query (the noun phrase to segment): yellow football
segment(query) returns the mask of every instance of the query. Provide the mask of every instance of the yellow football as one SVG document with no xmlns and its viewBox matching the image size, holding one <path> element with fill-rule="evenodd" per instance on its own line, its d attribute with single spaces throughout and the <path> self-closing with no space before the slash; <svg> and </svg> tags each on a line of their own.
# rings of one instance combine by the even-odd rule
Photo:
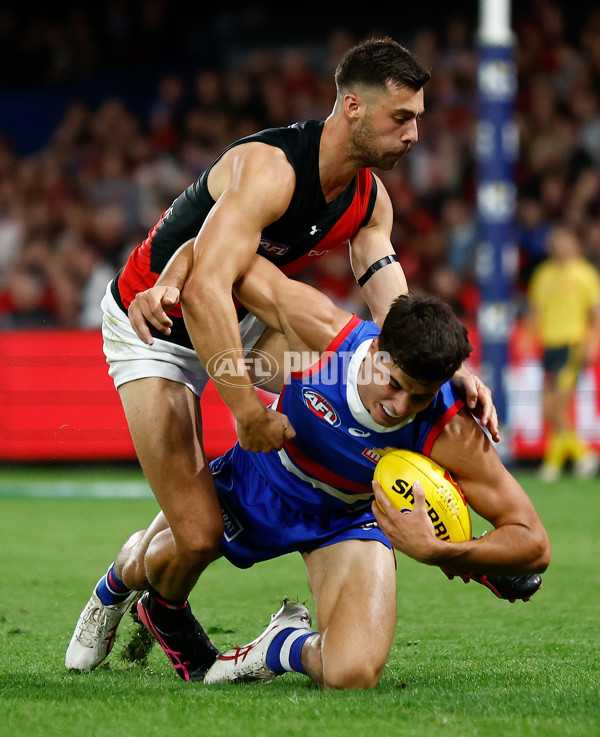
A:
<svg viewBox="0 0 600 737">
<path fill-rule="evenodd" d="M 428 512 L 434 527 L 435 533 L 438 538 L 452 542 L 460 542 L 472 539 L 472 528 L 469 508 L 459 486 L 448 471 L 424 455 L 411 451 L 399 449 L 394 449 L 385 453 L 378 462 L 375 471 L 374 476 L 395 508 L 410 511 L 414 505 L 412 486 L 415 481 L 420 481 L 425 494 Z"/>
</svg>

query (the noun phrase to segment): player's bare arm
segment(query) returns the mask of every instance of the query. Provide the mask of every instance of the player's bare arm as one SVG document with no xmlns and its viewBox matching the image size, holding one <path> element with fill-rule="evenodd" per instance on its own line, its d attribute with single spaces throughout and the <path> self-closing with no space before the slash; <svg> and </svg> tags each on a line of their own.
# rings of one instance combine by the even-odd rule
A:
<svg viewBox="0 0 600 737">
<path fill-rule="evenodd" d="M 398 296 L 408 292 L 407 282 L 402 267 L 398 261 L 390 239 L 393 220 L 393 210 L 391 200 L 381 181 L 377 178 L 377 196 L 371 219 L 357 234 L 351 244 L 350 254 L 352 270 L 357 281 L 361 286 L 361 291 L 375 322 L 381 327 L 393 300 Z"/>
<path fill-rule="evenodd" d="M 489 440 L 466 411 L 462 410 L 444 429 L 434 444 L 431 455 L 432 459 L 450 471 L 460 486 L 470 507 L 478 514 L 490 522 L 494 529 L 481 538 L 461 543 L 448 543 L 435 537 L 433 526 L 427 514 L 424 492 L 416 483 L 413 489 L 416 504 L 412 513 L 404 515 L 393 507 L 381 489 L 374 486 L 377 499 L 385 513 L 373 508 L 381 528 L 399 550 L 422 562 L 439 566 L 454 573 L 494 573 L 506 575 L 530 572 L 543 572 L 549 564 L 550 548 L 547 535 L 534 507 L 522 487 L 503 465 Z"/>
<path fill-rule="evenodd" d="M 235 293 L 247 309 L 270 327 L 285 334 L 290 350 L 306 355 L 307 360 L 312 363 L 310 356 L 324 352 L 332 341 L 352 317 L 351 313 L 337 307 L 328 296 L 306 284 L 287 277 L 274 265 L 262 256 L 256 255 L 251 265 L 234 286 Z"/>
<path fill-rule="evenodd" d="M 359 231 L 351 246 L 351 264 L 357 280 L 364 280 L 362 292 L 376 323 L 381 325 L 394 298 L 408 291 L 407 283 L 401 266 L 395 258 L 395 253 L 390 240 L 393 217 L 392 205 L 388 193 L 378 178 L 378 192 L 375 206 L 369 223 Z M 149 344 L 153 342 L 147 322 L 166 335 L 170 333 L 172 323 L 166 311 L 177 302 L 193 263 L 193 238 L 178 249 L 172 257 L 154 286 L 138 294 L 131 304 L 129 310 L 130 323 L 142 341 Z M 216 183 L 216 190 L 224 186 L 221 179 L 227 176 L 227 171 Z M 384 258 L 386 265 L 372 270 L 373 265 L 379 263 Z M 247 308 L 266 323 L 271 324 L 246 304 Z"/>
<path fill-rule="evenodd" d="M 375 322 L 381 326 L 392 302 L 396 297 L 408 291 L 405 275 L 396 258 L 390 239 L 393 217 L 393 211 L 390 198 L 381 181 L 377 179 L 378 192 L 376 202 L 371 219 L 359 232 L 351 244 L 351 262 L 353 271 Z M 490 434 L 495 443 L 500 441 L 497 413 L 490 389 L 464 364 L 452 378 L 452 382 L 464 397 L 467 404 Z"/>
<path fill-rule="evenodd" d="M 247 269 L 255 255 L 263 229 L 282 215 L 288 207 L 295 185 L 294 171 L 281 150 L 258 142 L 231 149 L 214 168 L 208 182 L 211 194 L 216 201 L 195 241 L 192 268 L 181 294 L 182 308 L 187 330 L 201 362 L 210 369 L 210 358 L 225 350 L 243 351 L 236 313 L 232 297 L 232 285 Z M 245 371 L 231 381 L 231 385 L 217 384 L 220 394 L 236 418 L 239 439 L 243 448 L 256 451 L 267 451 L 281 447 L 290 429 L 287 418 L 266 409 Z"/>
<path fill-rule="evenodd" d="M 149 324 L 165 335 L 169 335 L 171 331 L 172 321 L 167 313 L 169 309 L 179 303 L 181 290 L 191 270 L 193 259 L 193 248 L 195 239 L 190 239 L 175 252 L 167 264 L 154 286 L 137 294 L 129 306 L 128 312 L 130 323 L 138 336 L 145 344 L 152 345 L 154 341 L 149 328 Z"/>
</svg>

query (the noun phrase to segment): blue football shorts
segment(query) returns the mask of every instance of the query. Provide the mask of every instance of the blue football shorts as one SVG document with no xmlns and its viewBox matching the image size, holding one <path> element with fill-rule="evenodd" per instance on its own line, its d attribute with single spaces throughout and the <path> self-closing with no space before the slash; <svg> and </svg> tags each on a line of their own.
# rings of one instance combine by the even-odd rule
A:
<svg viewBox="0 0 600 737">
<path fill-rule="evenodd" d="M 258 562 L 274 558 L 292 552 L 307 552 L 346 540 L 362 539 L 379 541 L 391 549 L 392 545 L 379 528 L 369 506 L 356 511 L 319 514 L 304 512 L 287 503 L 283 495 L 277 492 L 257 471 L 249 456 L 236 445 L 224 455 L 210 464 L 223 514 L 225 529 L 220 548 L 224 557 L 237 567 L 248 568 Z"/>
</svg>

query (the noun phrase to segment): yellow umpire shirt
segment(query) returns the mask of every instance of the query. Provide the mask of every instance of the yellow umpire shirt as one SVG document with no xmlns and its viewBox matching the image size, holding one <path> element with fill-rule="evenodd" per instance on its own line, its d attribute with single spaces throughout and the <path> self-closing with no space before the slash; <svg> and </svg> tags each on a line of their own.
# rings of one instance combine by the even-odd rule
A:
<svg viewBox="0 0 600 737">
<path fill-rule="evenodd" d="M 600 303 L 600 276 L 595 268 L 583 258 L 577 258 L 563 262 L 554 261 L 550 259 L 540 264 L 534 272 L 530 284 L 528 294 L 530 304 L 536 309 L 542 344 L 546 348 L 551 348 L 582 343 L 585 339 L 591 311 Z"/>
</svg>

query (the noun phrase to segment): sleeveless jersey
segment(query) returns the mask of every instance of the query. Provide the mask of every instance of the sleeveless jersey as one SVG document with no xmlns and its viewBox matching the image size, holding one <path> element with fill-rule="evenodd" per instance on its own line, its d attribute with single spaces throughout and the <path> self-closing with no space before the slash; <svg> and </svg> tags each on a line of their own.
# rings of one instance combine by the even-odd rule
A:
<svg viewBox="0 0 600 737">
<path fill-rule="evenodd" d="M 308 121 L 286 127 L 267 129 L 234 142 L 220 154 L 213 164 L 172 203 L 149 233 L 146 239 L 134 249 L 126 264 L 113 282 L 111 289 L 118 304 L 125 312 L 137 293 L 153 286 L 172 255 L 183 243 L 197 235 L 215 202 L 209 194 L 207 180 L 211 168 L 229 149 L 242 144 L 257 141 L 282 149 L 295 172 L 296 182 L 292 199 L 285 213 L 263 231 L 258 251 L 289 275 L 296 273 L 317 258 L 340 246 L 346 245 L 371 218 L 377 193 L 376 183 L 370 169 L 362 169 L 333 201 L 326 202 L 321 186 L 319 170 L 319 148 L 324 122 Z M 156 337 L 192 347 L 181 317 L 181 310 L 178 306 L 168 312 L 174 323 L 170 337 L 151 330 Z M 239 318 L 243 317 L 245 310 L 239 309 Z"/>
<path fill-rule="evenodd" d="M 388 428 L 377 424 L 366 410 L 358 394 L 359 370 L 372 341 L 380 332 L 374 323 L 353 317 L 318 362 L 306 371 L 292 373 L 281 394 L 273 405 L 288 416 L 297 435 L 278 452 L 250 453 L 235 446 L 235 453 L 245 453 L 263 478 L 282 495 L 288 505 L 315 514 L 352 512 L 369 505 L 373 495 L 371 484 L 375 467 L 385 447 L 398 447 L 429 455 L 434 442 L 444 427 L 464 405 L 464 401 L 456 396 L 449 381 L 444 384 L 432 402 L 423 410 L 399 425 Z M 218 474 L 219 461 L 211 465 L 214 474 Z"/>
</svg>

